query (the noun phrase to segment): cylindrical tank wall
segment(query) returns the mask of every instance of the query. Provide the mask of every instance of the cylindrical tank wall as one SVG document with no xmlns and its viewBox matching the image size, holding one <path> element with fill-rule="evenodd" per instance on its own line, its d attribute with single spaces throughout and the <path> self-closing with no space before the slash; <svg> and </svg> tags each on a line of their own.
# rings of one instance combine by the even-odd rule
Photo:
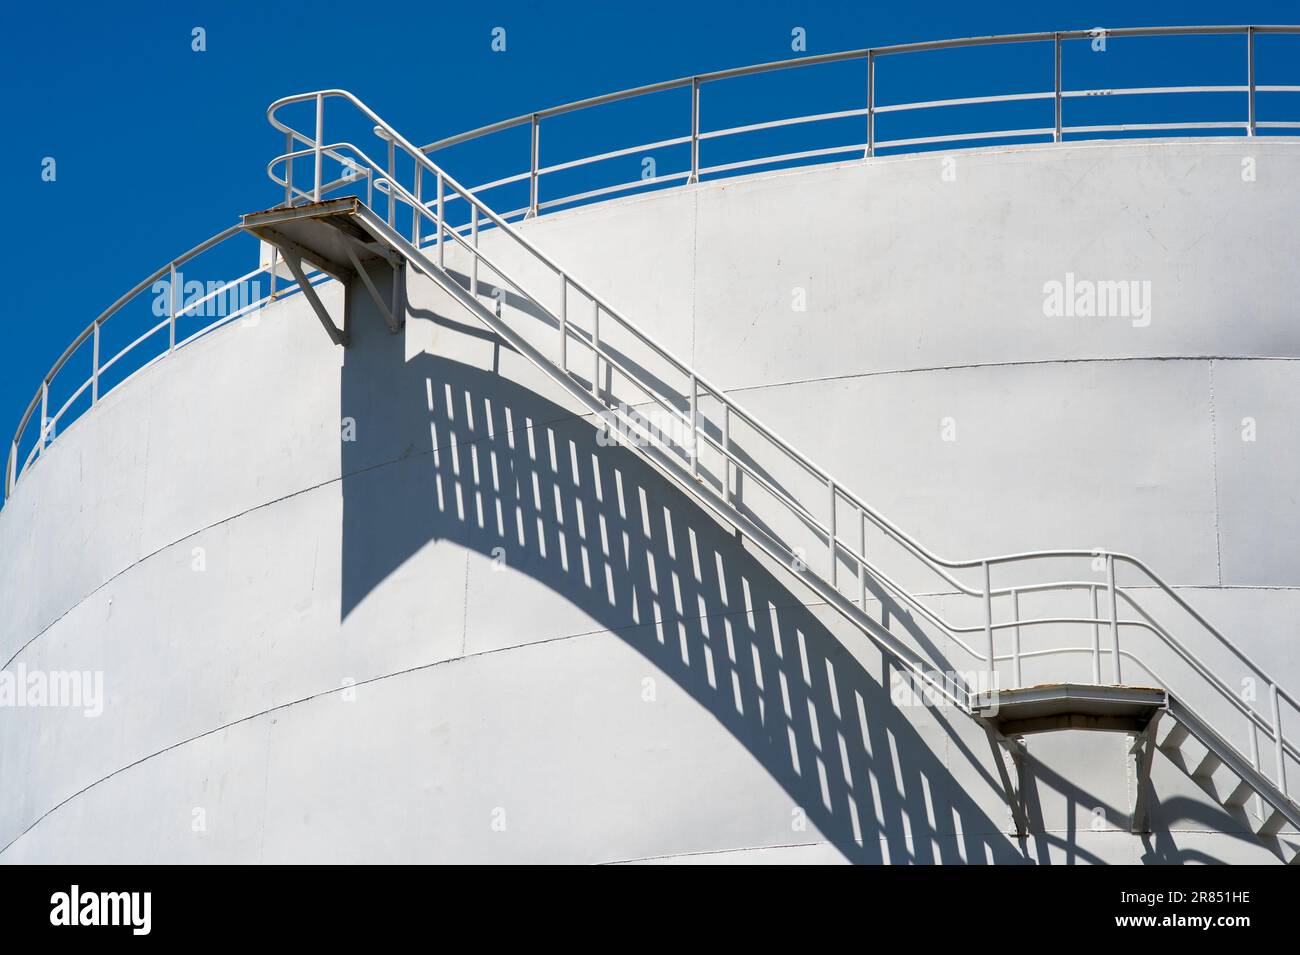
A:
<svg viewBox="0 0 1300 955">
<path fill-rule="evenodd" d="M 1266 861 L 1272 858 L 1176 770 L 1157 758 L 1152 837 L 1127 832 L 1133 774 L 1124 737 L 1070 732 L 1032 738 L 1038 827 L 1023 847 L 1013 836 L 987 738 L 959 713 L 895 704 L 889 670 L 868 640 L 623 449 L 606 447 L 572 400 L 420 277 L 409 277 L 406 332 L 390 337 L 361 289 L 351 290 L 355 345 L 336 350 L 301 297 L 187 347 L 122 387 L 60 436 L 0 513 L 0 650 L 10 669 L 103 671 L 104 712 L 20 707 L 0 711 L 0 861 L 558 860 L 735 859 L 890 861 Z M 1299 454 L 1295 256 L 1300 158 L 1293 141 L 1257 139 L 1022 147 L 883 159 L 719 181 L 542 217 L 522 227 L 551 256 L 929 547 L 952 558 L 1044 547 L 1104 547 L 1136 553 L 1288 686 L 1300 686 L 1300 665 L 1285 650 L 1300 587 L 1300 517 L 1292 477 Z M 1113 318 L 1046 314 L 1049 282 L 1138 281 L 1144 307 Z"/>
</svg>

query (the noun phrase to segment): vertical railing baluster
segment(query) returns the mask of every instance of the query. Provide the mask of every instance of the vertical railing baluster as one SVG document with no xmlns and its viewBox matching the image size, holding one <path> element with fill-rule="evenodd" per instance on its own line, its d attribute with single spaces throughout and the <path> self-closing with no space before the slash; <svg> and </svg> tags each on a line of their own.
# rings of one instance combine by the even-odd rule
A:
<svg viewBox="0 0 1300 955">
<path fill-rule="evenodd" d="M 47 442 L 48 416 L 48 379 L 42 380 L 41 393 L 41 418 L 38 457 L 42 456 Z"/>
<path fill-rule="evenodd" d="M 865 568 L 866 548 L 866 518 L 865 511 L 859 506 L 858 513 L 860 532 L 860 556 L 858 562 L 858 576 L 860 603 L 861 608 L 865 613 L 866 595 L 866 572 Z"/>
<path fill-rule="evenodd" d="M 534 113 L 531 117 L 530 162 L 530 196 L 528 216 L 534 217 L 538 214 L 539 172 L 539 138 L 540 128 L 538 115 Z"/>
<path fill-rule="evenodd" d="M 293 187 L 293 168 L 294 160 L 291 156 L 286 159 L 285 182 L 285 206 L 290 207 L 294 204 Z M 286 132 L 286 155 L 295 151 L 295 143 L 293 134 Z"/>
<path fill-rule="evenodd" d="M 323 93 L 317 93 L 315 100 L 316 106 L 314 154 L 314 177 L 313 198 L 314 202 L 320 202 L 322 193 L 322 162 L 323 158 L 322 149 L 323 144 L 324 102 Z"/>
<path fill-rule="evenodd" d="M 472 247 L 471 284 L 471 294 L 477 299 L 479 282 L 479 256 L 478 251 L 479 243 L 478 207 L 471 196 L 470 202 L 471 214 L 471 243 Z M 441 239 L 441 229 L 439 235 Z"/>
<path fill-rule="evenodd" d="M 1276 769 L 1276 779 L 1278 787 L 1284 795 L 1288 795 L 1287 791 L 1284 740 L 1282 732 L 1279 690 L 1277 683 L 1273 682 L 1270 689 Z"/>
<path fill-rule="evenodd" d="M 1251 710 L 1252 715 L 1250 721 L 1250 752 L 1251 764 L 1256 770 L 1260 770 L 1260 759 L 1258 733 L 1258 724 L 1254 716 L 1254 709 L 1252 705 Z M 1263 817 L 1263 803 L 1261 794 L 1256 793 L 1254 802 L 1256 815 Z"/>
<path fill-rule="evenodd" d="M 1109 594 L 1110 618 L 1113 646 L 1113 672 L 1115 685 L 1122 685 L 1117 599 L 1115 580 L 1114 559 L 1113 554 L 1107 554 L 1106 562 L 1107 572 L 1107 582 Z"/>
<path fill-rule="evenodd" d="M 567 350 L 568 328 L 567 312 L 568 284 L 567 275 L 561 272 L 559 277 L 561 284 L 559 318 L 560 341 L 559 356 L 559 366 L 562 372 L 567 373 Z"/>
<path fill-rule="evenodd" d="M 698 399 L 699 395 L 698 378 L 693 371 L 690 377 L 690 403 L 689 407 L 690 423 L 690 433 L 688 453 L 692 478 L 698 478 L 698 431 L 699 427 L 698 418 Z"/>
<path fill-rule="evenodd" d="M 593 299 L 594 308 L 592 342 L 594 368 L 592 386 L 592 392 L 596 397 L 600 398 L 600 341 L 599 332 L 600 310 L 599 302 Z"/>
<path fill-rule="evenodd" d="M 391 228 L 395 218 L 396 196 L 395 181 L 396 145 L 394 139 L 388 135 L 387 177 L 388 181 L 387 200 L 387 214 L 386 219 L 387 223 Z"/>
<path fill-rule="evenodd" d="M 1248 69 L 1248 136 L 1256 136 L 1256 94 L 1255 71 L 1255 27 L 1247 27 Z"/>
<path fill-rule="evenodd" d="M 995 681 L 996 667 L 992 621 L 991 579 L 990 566 L 988 560 L 982 560 L 983 578 L 984 616 L 986 639 L 986 647 L 988 670 L 989 684 L 990 688 Z"/>
<path fill-rule="evenodd" d="M 722 441 L 724 456 L 724 499 L 728 504 L 732 504 L 732 478 L 733 472 L 732 455 L 730 439 L 730 404 L 724 398 L 723 404 Z"/>
<path fill-rule="evenodd" d="M 867 56 L 867 141 L 866 158 L 874 156 L 875 136 L 874 126 L 876 93 L 875 86 L 875 50 L 869 50 Z"/>
<path fill-rule="evenodd" d="M 1053 141 L 1058 143 L 1062 141 L 1062 50 L 1061 37 L 1058 32 L 1054 37 L 1054 136 Z"/>
<path fill-rule="evenodd" d="M 436 208 L 438 262 L 439 268 L 445 268 L 446 229 L 444 219 L 444 209 L 445 183 L 443 174 L 439 171 L 437 175 L 436 184 L 437 191 Z"/>
<path fill-rule="evenodd" d="M 412 244 L 418 249 L 420 245 L 421 227 L 421 222 L 424 212 L 424 208 L 422 200 L 422 164 L 417 161 L 415 167 L 414 195 L 417 202 L 412 211 Z M 438 231 L 439 239 L 441 245 L 441 227 Z"/>
<path fill-rule="evenodd" d="M 1101 644 L 1097 587 L 1094 583 L 1089 588 L 1091 596 L 1091 614 L 1093 621 L 1093 648 L 1092 653 L 1093 675 L 1093 681 L 1095 685 L 1101 685 L 1101 665 L 1100 660 Z"/>
<path fill-rule="evenodd" d="M 168 311 L 169 327 L 169 353 L 174 351 L 176 339 L 176 325 L 177 297 L 176 292 L 177 276 L 175 264 L 171 262 L 169 269 Z"/>
<path fill-rule="evenodd" d="M 838 589 L 838 561 L 836 540 L 837 536 L 837 494 L 836 483 L 832 480 L 828 480 L 829 498 L 828 544 L 830 564 L 830 581 L 832 588 Z"/>
<path fill-rule="evenodd" d="M 1012 604 L 1013 620 L 1015 625 L 1012 630 L 1013 642 L 1012 646 L 1013 658 L 1013 677 L 1016 687 L 1022 686 L 1020 629 L 1019 622 L 1020 618 L 1019 609 L 1019 590 L 1012 589 L 1010 595 Z"/>
<path fill-rule="evenodd" d="M 690 172 L 687 183 L 697 183 L 699 176 L 699 144 L 700 122 L 700 84 L 697 77 L 692 77 L 691 84 L 691 111 Z"/>
<path fill-rule="evenodd" d="M 97 320 L 93 326 L 91 391 L 92 395 L 92 408 L 97 404 L 99 395 L 100 336 L 100 324 Z"/>
</svg>

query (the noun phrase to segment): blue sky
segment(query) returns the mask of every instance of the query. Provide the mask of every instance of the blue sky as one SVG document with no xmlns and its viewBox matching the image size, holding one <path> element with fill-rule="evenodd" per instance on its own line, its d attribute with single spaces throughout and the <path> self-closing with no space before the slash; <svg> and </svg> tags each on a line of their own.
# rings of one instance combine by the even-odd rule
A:
<svg viewBox="0 0 1300 955">
<path fill-rule="evenodd" d="M 416 142 L 426 142 L 499 119 L 624 87 L 791 56 L 791 29 L 805 28 L 808 54 L 945 37 L 1155 24 L 1300 22 L 1300 4 L 1275 2 L 1087 3 L 927 3 L 797 2 L 700 3 L 663 0 L 649 4 L 515 2 L 477 4 L 318 2 L 308 5 L 233 0 L 177 3 L 10 5 L 0 43 L 0 72 L 6 108 L 7 147 L 0 154 L 11 218 L 3 238 L 7 274 L 1 303 L 7 332 L 0 341 L 0 428 L 5 445 L 45 371 L 77 333 L 118 296 L 160 265 L 249 212 L 279 201 L 263 169 L 282 144 L 264 120 L 265 107 L 276 97 L 323 87 L 349 88 Z M 1001 65 L 952 58 L 894 78 L 936 98 L 1038 86 L 1015 81 L 1026 62 L 1012 57 Z M 792 92 L 818 92 L 795 83 L 719 92 L 717 103 L 731 117 L 777 118 Z M 632 119 L 612 117 L 601 124 L 601 150 L 636 142 Z M 1170 69 L 1191 70 L 1186 82 L 1242 82 L 1240 74 L 1208 79 L 1201 63 L 1170 60 Z M 452 174 L 477 183 L 493 160 L 469 157 Z M 191 50 L 191 30 L 205 28 L 207 51 Z M 507 50 L 492 52 L 492 29 L 506 29 Z M 41 181 L 44 158 L 56 159 L 56 181 Z M 582 134 L 560 132 L 556 145 L 574 147 Z M 825 90 L 829 110 L 839 95 L 856 95 L 849 90 Z"/>
</svg>

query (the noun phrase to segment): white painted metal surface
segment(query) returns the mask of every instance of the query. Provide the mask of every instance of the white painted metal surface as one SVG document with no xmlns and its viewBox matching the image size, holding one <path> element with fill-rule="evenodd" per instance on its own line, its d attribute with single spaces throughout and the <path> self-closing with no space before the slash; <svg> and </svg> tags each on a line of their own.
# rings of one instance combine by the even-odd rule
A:
<svg viewBox="0 0 1300 955">
<path fill-rule="evenodd" d="M 1274 836 L 1285 821 L 1300 827 L 1300 810 L 1288 795 L 1286 765 L 1300 754 L 1281 723 L 1300 716 L 1298 701 L 1145 564 L 1130 555 L 1104 550 L 1045 549 L 961 560 L 943 559 L 912 538 L 626 318 L 515 230 L 349 92 L 325 91 L 281 99 L 268 111 L 272 124 L 306 148 L 287 153 L 270 164 L 272 177 L 299 196 L 323 197 L 320 156 L 346 150 L 376 177 L 377 189 L 389 197 L 387 223 L 374 216 L 366 226 L 457 299 L 487 326 L 602 417 L 633 438 L 631 445 L 686 491 L 713 509 L 868 634 L 919 682 L 971 715 L 987 691 L 907 645 L 865 611 L 868 579 L 939 630 L 973 667 L 1004 687 L 999 662 L 1008 661 L 1018 676 L 1025 658 L 1053 658 L 1045 671 L 1064 683 L 1067 658 L 1090 654 L 1093 673 L 1102 673 L 1102 655 L 1108 652 L 1110 685 L 1125 686 L 1123 660 L 1131 663 L 1128 682 L 1163 687 L 1179 700 L 1180 725 L 1195 727 L 1196 740 L 1220 754 L 1263 800 L 1258 821 L 1265 836 Z M 366 116 L 390 148 L 395 145 L 437 182 L 439 199 L 434 209 L 394 178 L 391 154 L 385 169 L 355 145 L 324 140 L 324 103 L 329 98 L 343 99 Z M 944 589 L 976 599 L 983 609 L 982 621 L 957 622 L 896 581 L 896 571 L 867 556 L 865 541 L 867 523 L 901 554 L 922 564 Z M 442 268 L 451 242 L 534 308 L 527 331 L 502 319 Z M 529 282 L 437 216 L 447 189 L 523 250 Z M 1062 607 L 1069 592 L 1087 593 L 1091 608 L 1102 598 L 1103 614 L 1055 611 L 1022 619 L 1020 597 L 1053 595 L 1052 607 Z M 592 315 L 591 332 L 579 330 L 546 307 L 546 287 L 560 283 L 567 315 L 571 291 Z M 398 202 L 429 221 L 433 235 L 425 252 L 392 226 Z M 296 156 L 315 155 L 317 175 L 309 194 L 275 172 Z M 314 101 L 316 140 L 286 125 L 277 117 L 285 106 Z M 1236 709 L 1245 729 L 1214 732 L 1197 711 L 1225 705 Z M 1190 630 L 1208 634 L 1227 669 L 1209 664 L 1184 635 Z M 594 370 L 589 380 L 562 364 L 574 344 L 590 352 Z M 620 354 L 601 339 L 601 316 L 633 342 Z M 863 531 L 856 544 L 837 533 L 837 516 L 843 506 Z M 1049 633 L 1045 647 L 1021 652 L 1019 634 L 1036 629 Z M 1169 610 L 1163 621 L 1154 616 L 1143 590 L 1154 590 Z M 537 320 L 557 330 L 566 343 L 536 339 Z M 1261 774 L 1261 733 L 1272 753 L 1272 776 Z M 839 584 L 840 563 L 848 564 L 854 586 L 847 592 Z M 675 428 L 647 427 L 646 406 Z M 1238 692 L 1241 680 L 1264 690 L 1253 699 Z M 800 477 L 823 489 L 810 495 L 795 489 Z M 1012 585 L 993 586 L 993 570 L 1014 578 Z M 1175 661 L 1183 671 L 1175 678 L 1156 659 Z M 1009 652 L 997 652 L 1003 633 L 1015 635 Z M 1086 567 L 1104 566 L 1104 581 L 1088 578 Z M 1119 564 L 1133 581 L 1123 588 L 1115 582 Z M 1075 564 L 1077 576 L 1058 577 L 1061 563 Z M 732 443 L 736 422 L 746 428 L 746 441 Z M 713 415 L 699 413 L 702 395 L 714 405 Z M 978 632 L 984 635 L 982 652 L 969 639 Z M 1121 629 L 1136 632 L 1136 639 L 1121 641 Z M 972 570 L 979 571 L 974 583 L 962 578 Z M 745 494 L 723 482 L 733 477 Z M 538 271 L 551 274 L 538 285 Z M 1109 634 L 1105 651 L 1099 634 Z"/>
</svg>

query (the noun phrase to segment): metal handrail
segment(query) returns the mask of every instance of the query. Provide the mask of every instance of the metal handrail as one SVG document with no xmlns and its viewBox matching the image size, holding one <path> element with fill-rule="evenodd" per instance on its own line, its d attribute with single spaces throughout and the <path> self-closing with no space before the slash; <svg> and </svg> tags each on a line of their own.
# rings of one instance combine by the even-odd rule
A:
<svg viewBox="0 0 1300 955">
<path fill-rule="evenodd" d="M 7 502 L 20 478 L 47 450 L 60 421 L 89 388 L 91 394 L 90 409 L 96 407 L 103 398 L 161 359 L 221 326 L 245 317 L 272 302 L 298 293 L 296 284 L 276 291 L 277 253 L 273 252 L 270 265 L 250 271 L 217 289 L 179 305 L 175 287 L 177 268 L 242 233 L 239 224 L 222 230 L 157 269 L 122 295 L 85 327 L 52 365 L 23 414 L 11 440 L 5 461 L 2 498 Z M 106 361 L 101 361 L 100 340 L 102 328 L 140 294 L 163 277 L 169 277 L 168 317 L 150 327 Z M 216 319 L 181 339 L 176 339 L 176 323 L 230 288 L 235 288 L 265 272 L 270 274 L 270 294 Z M 89 339 L 93 345 L 90 373 L 52 415 L 47 412 L 50 387 L 69 361 Z M 108 390 L 101 388 L 101 376 L 129 354 L 164 329 L 169 331 L 169 346 Z M 38 408 L 41 412 L 39 432 L 28 454 L 19 463 L 19 451 Z M 323 273 L 312 269 L 311 280 L 316 283 L 327 277 Z"/>
<path fill-rule="evenodd" d="M 866 575 L 938 627 L 973 658 L 997 672 L 994 632 L 1038 626 L 1082 625 L 1094 628 L 1094 671 L 1100 683 L 1100 628 L 1108 628 L 1112 639 L 1113 683 L 1122 684 L 1120 660 L 1128 657 L 1150 674 L 1152 668 L 1120 643 L 1121 628 L 1138 628 L 1155 635 L 1211 689 L 1248 717 L 1253 765 L 1259 767 L 1257 735 L 1260 730 L 1274 743 L 1279 790 L 1286 794 L 1285 759 L 1297 757 L 1297 747 L 1282 730 L 1280 705 L 1283 700 L 1300 711 L 1295 698 L 1137 558 L 1116 551 L 1069 549 L 1021 552 L 963 560 L 945 559 L 933 553 L 846 489 L 844 485 L 763 424 L 558 265 L 480 199 L 444 171 L 353 95 L 344 90 L 324 90 L 278 99 L 268 110 L 268 120 L 292 142 L 310 141 L 310 148 L 275 157 L 267 166 L 272 180 L 285 188 L 291 203 L 323 198 L 321 159 L 328 153 L 368 167 L 376 192 L 386 198 L 388 223 L 397 242 L 409 241 L 395 224 L 398 204 L 411 211 L 411 254 L 422 258 L 427 248 L 429 268 L 445 269 L 446 246 L 460 247 L 470 255 L 471 273 L 464 282 L 477 302 L 480 265 L 515 290 L 560 330 L 560 358 L 548 368 L 549 357 L 531 346 L 525 355 L 648 442 L 656 453 L 652 463 L 663 466 L 665 451 L 679 459 L 686 489 L 725 514 L 743 514 L 731 488 L 733 474 L 742 474 L 768 491 L 781 506 L 824 541 L 830 558 L 828 573 L 813 576 L 823 592 L 845 597 L 836 577 L 840 563 L 847 562 L 861 587 L 859 607 L 866 611 Z M 837 531 L 835 517 L 846 503 L 863 528 L 867 521 L 963 594 L 981 598 L 985 608 L 982 625 L 956 626 L 867 559 L 866 546 L 849 543 Z M 1118 586 L 1115 565 L 1126 565 L 1164 594 L 1212 638 L 1265 683 L 1273 713 L 1270 721 L 1239 697 L 1214 669 L 1138 604 L 1134 585 Z M 752 452 L 730 439 L 730 422 L 743 421 L 758 438 L 822 484 L 830 504 L 828 517 L 819 517 L 816 508 L 761 470 Z M 483 224 L 497 229 L 558 279 L 562 296 L 558 314 L 541 300 L 543 296 L 511 276 L 498 259 L 478 244 Z M 991 568 L 1035 561 L 1079 558 L 1103 562 L 1107 581 L 1048 581 L 993 588 Z M 323 132 L 325 100 L 341 98 L 367 117 L 390 152 L 386 167 L 351 143 L 326 142 Z M 675 444 L 627 413 L 626 404 L 615 410 L 602 384 L 604 370 L 615 370 L 671 419 L 689 427 L 688 439 Z M 688 390 L 670 395 L 600 339 L 600 322 L 609 320 L 688 380 Z M 1019 619 L 1018 595 L 1082 589 L 1092 590 L 1093 614 Z M 315 102 L 317 140 L 284 125 L 278 114 L 290 104 Z M 307 152 L 316 156 L 312 189 L 299 189 L 276 171 Z M 567 361 L 568 344 L 576 343 L 592 353 L 591 385 L 582 385 Z M 591 330 L 570 322 L 569 292 L 575 292 L 593 308 Z M 447 221 L 445 207 L 457 196 L 472 214 L 470 235 Z M 700 472 L 700 447 L 710 447 L 722 457 L 723 479 Z M 413 159 L 414 183 L 410 190 L 395 177 L 394 148 Z M 1016 610 L 1012 621 L 994 620 L 993 598 L 1010 597 Z M 982 586 L 967 585 L 953 571 L 976 568 L 983 574 Z M 983 653 L 961 639 L 961 634 L 983 630 L 987 641 Z M 718 402 L 721 422 L 700 414 L 701 397 Z M 964 688 L 948 695 L 970 713 L 972 694 Z M 420 172 L 434 179 L 437 199 L 423 197 Z M 1134 608 L 1142 619 L 1120 618 L 1119 600 Z M 419 223 L 427 219 L 434 227 L 434 236 L 421 239 Z M 1109 612 L 1103 615 L 1095 608 L 1098 595 L 1105 594 Z M 799 557 L 797 549 L 782 539 L 786 557 Z M 498 319 L 489 327 L 509 332 L 508 324 Z M 1021 655 L 1018 645 L 1014 657 L 1018 680 Z M 1074 653 L 1076 648 L 1064 647 L 1055 652 Z"/>
<path fill-rule="evenodd" d="M 1256 121 L 1256 95 L 1260 92 L 1300 92 L 1300 85 L 1256 85 L 1255 80 L 1255 38 L 1261 35 L 1300 35 L 1297 25 L 1229 25 L 1093 29 L 949 39 L 851 50 L 714 71 L 595 96 L 499 121 L 429 143 L 420 150 L 430 154 L 515 128 L 530 127 L 528 169 L 472 187 L 468 191 L 476 194 L 527 180 L 530 184 L 529 205 L 502 218 L 537 215 L 545 209 L 683 179 L 693 182 L 703 177 L 784 162 L 796 162 L 859 152 L 870 158 L 880 150 L 997 139 L 1062 141 L 1070 135 L 1187 130 L 1238 130 L 1255 137 L 1259 128 L 1300 129 L 1300 121 Z M 1246 83 L 1233 85 L 1068 89 L 1063 86 L 1061 56 L 1063 42 L 1187 36 L 1243 36 L 1246 40 Z M 1033 92 L 881 104 L 875 73 L 875 62 L 884 57 L 976 47 L 1051 43 L 1054 49 L 1052 89 Z M 701 132 L 700 90 L 709 84 L 775 72 L 857 61 L 867 64 L 864 104 L 860 108 L 797 116 Z M 544 120 L 679 89 L 691 90 L 690 133 L 545 166 L 540 161 L 541 124 Z M 1240 121 L 1067 125 L 1062 119 L 1064 100 L 1117 95 L 1160 95 L 1199 93 L 1245 93 L 1247 115 Z M 1053 100 L 1054 125 L 877 141 L 874 118 L 881 115 L 960 106 Z M 866 119 L 865 141 L 704 166 L 699 161 L 699 143 L 763 130 L 857 117 Z M 689 167 L 679 172 L 541 200 L 540 181 L 548 175 L 639 152 L 690 144 Z"/>
</svg>

